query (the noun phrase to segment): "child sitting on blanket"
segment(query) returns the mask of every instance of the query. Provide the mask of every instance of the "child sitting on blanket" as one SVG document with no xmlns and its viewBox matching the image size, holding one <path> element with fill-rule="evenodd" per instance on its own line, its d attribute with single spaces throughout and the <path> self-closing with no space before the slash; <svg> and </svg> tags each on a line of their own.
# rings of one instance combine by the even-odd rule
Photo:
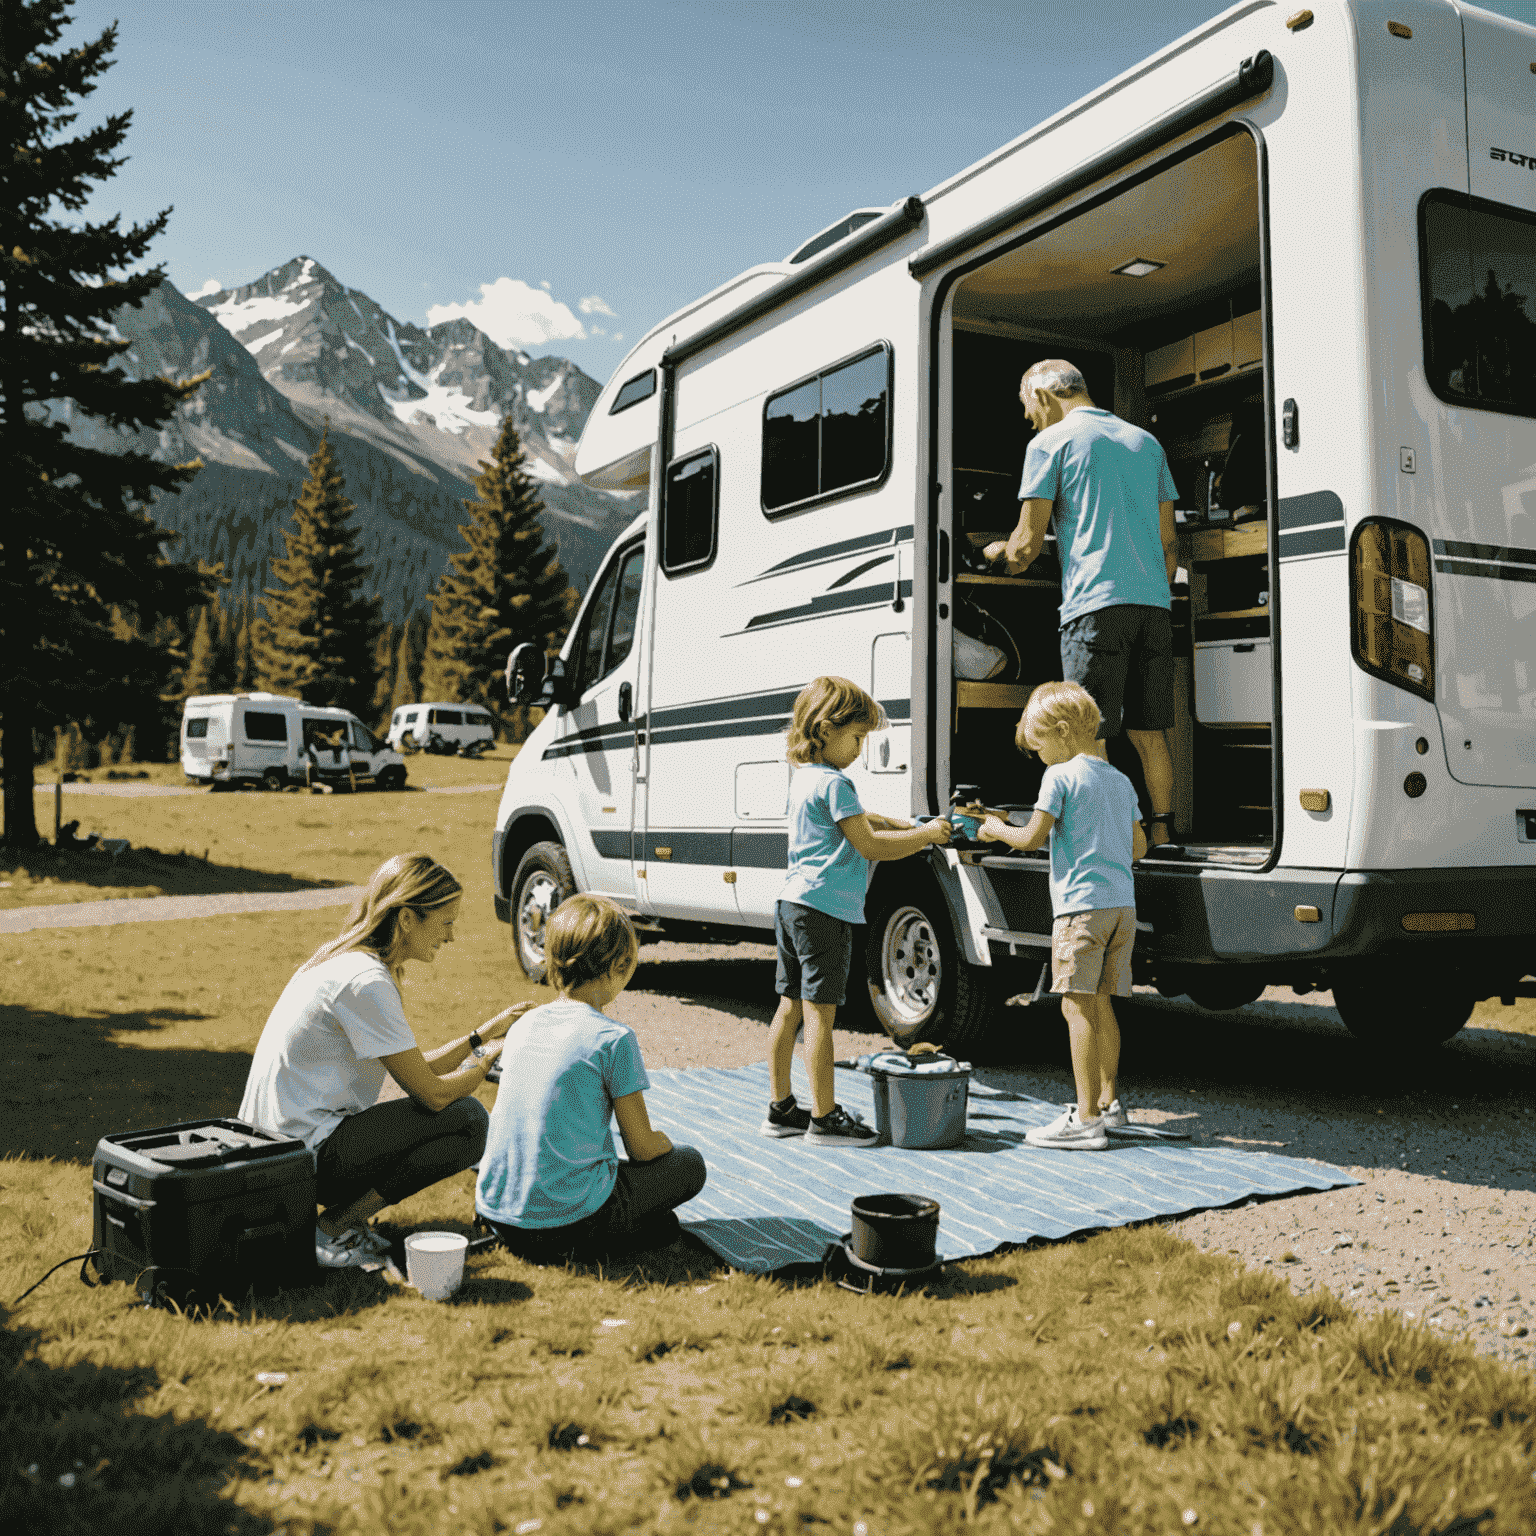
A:
<svg viewBox="0 0 1536 1536">
<path fill-rule="evenodd" d="M 707 1180 L 703 1156 L 651 1127 L 643 1095 L 649 1084 L 635 1032 L 603 1011 L 626 987 L 636 968 L 638 940 L 627 916 L 610 901 L 579 894 L 563 902 L 546 923 L 545 950 L 549 976 L 560 997 L 526 1014 L 509 1030 L 502 1050 L 503 1074 L 479 1170 L 475 1206 L 509 1249 L 536 1262 L 576 1254 L 661 1246 L 679 1233 L 674 1209 L 696 1196 Z M 619 1160 L 610 1131 L 610 1118 L 616 1116 L 628 1159 Z"/>
<path fill-rule="evenodd" d="M 1022 830 L 988 815 L 978 831 L 979 841 L 1001 841 L 1026 852 L 1049 841 L 1052 906 L 1052 991 L 1062 994 L 1062 1010 L 1068 1024 L 1077 1098 L 1056 1120 L 1026 1133 L 1028 1144 L 1063 1149 L 1101 1150 L 1109 1146 L 1108 1131 L 1126 1126 L 1128 1118 L 1116 1092 L 1120 1038 L 1111 998 L 1132 994 L 1131 957 L 1136 928 L 1132 863 L 1146 852 L 1146 841 L 1132 782 L 1096 753 L 1100 711 L 1090 694 L 1076 682 L 1043 683 L 1032 692 L 1016 733 L 1016 746 L 1035 753 L 1046 766 L 1031 821 Z"/>
</svg>

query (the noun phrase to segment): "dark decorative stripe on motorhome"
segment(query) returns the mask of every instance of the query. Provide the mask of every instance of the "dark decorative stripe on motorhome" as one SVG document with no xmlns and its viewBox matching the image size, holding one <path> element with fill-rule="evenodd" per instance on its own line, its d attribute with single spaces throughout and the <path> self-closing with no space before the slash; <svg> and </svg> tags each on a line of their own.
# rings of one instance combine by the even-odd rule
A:
<svg viewBox="0 0 1536 1536">
<path fill-rule="evenodd" d="M 871 534 L 854 537 L 800 552 L 739 585 L 749 584 L 791 571 L 829 562 L 868 550 L 881 548 L 910 541 L 914 538 L 914 525 L 907 525 Z"/>
<path fill-rule="evenodd" d="M 732 835 L 732 862 L 735 867 L 786 870 L 788 866 L 788 833 L 781 830 L 750 830 L 734 829 Z"/>
<path fill-rule="evenodd" d="M 1536 566 L 1536 550 L 1459 541 L 1436 539 L 1433 543 L 1434 552 L 1439 555 L 1484 561 L 1506 562 Z"/>
<path fill-rule="evenodd" d="M 881 606 L 893 602 L 897 594 L 896 583 L 884 583 L 816 597 L 806 603 L 756 616 L 749 621 L 741 633 L 817 619 L 832 613 L 867 607 Z M 912 595 L 912 582 L 903 579 L 899 585 L 900 596 L 907 599 Z"/>
<path fill-rule="evenodd" d="M 633 857 L 632 844 L 633 834 L 628 830 L 595 829 L 589 829 L 592 841 L 599 856 L 608 859 L 629 859 Z"/>
<path fill-rule="evenodd" d="M 894 554 L 885 554 L 860 564 L 836 579 L 827 590 L 838 590 L 869 571 L 892 560 Z"/>
<path fill-rule="evenodd" d="M 1279 523 L 1282 531 L 1305 528 L 1320 524 L 1342 523 L 1344 519 L 1344 505 L 1336 493 L 1325 490 L 1292 497 L 1281 498 L 1279 505 Z"/>
<path fill-rule="evenodd" d="M 1193 626 L 1193 638 L 1197 641 L 1237 640 L 1267 638 L 1270 633 L 1269 619 L 1265 616 L 1251 616 L 1234 619 L 1196 619 Z"/>
<path fill-rule="evenodd" d="M 1461 560 L 1438 558 L 1435 562 L 1435 570 L 1444 573 L 1522 582 L 1536 583 L 1536 567 L 1528 568 L 1517 565 L 1479 564 Z"/>
<path fill-rule="evenodd" d="M 1346 546 L 1346 536 L 1342 521 L 1334 525 L 1312 528 L 1304 528 L 1289 532 L 1281 530 L 1279 552 L 1282 559 L 1328 552 L 1343 552 Z"/>
</svg>

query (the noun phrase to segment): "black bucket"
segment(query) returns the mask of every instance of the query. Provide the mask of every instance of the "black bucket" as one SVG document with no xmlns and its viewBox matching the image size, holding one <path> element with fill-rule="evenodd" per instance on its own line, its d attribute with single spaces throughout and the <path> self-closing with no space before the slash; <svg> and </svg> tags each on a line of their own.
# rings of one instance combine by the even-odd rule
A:
<svg viewBox="0 0 1536 1536">
<path fill-rule="evenodd" d="M 857 1196 L 851 1203 L 852 1226 L 850 1244 L 852 1255 L 864 1263 L 882 1269 L 917 1270 L 933 1264 L 940 1209 L 939 1204 L 930 1198 L 906 1193 Z"/>
</svg>

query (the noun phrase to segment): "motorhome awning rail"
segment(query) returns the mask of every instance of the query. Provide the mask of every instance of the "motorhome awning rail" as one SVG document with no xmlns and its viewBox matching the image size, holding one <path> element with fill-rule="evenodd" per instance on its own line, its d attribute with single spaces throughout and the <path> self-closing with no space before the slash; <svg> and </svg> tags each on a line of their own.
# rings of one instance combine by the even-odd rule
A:
<svg viewBox="0 0 1536 1536">
<path fill-rule="evenodd" d="M 894 205 L 880 217 L 833 246 L 799 272 L 734 309 L 708 327 L 670 346 L 661 359 L 663 369 L 676 367 L 718 341 L 767 314 L 920 225 L 926 214 L 921 198 L 912 195 Z"/>
<path fill-rule="evenodd" d="M 938 245 L 915 255 L 908 264 L 912 276 L 919 281 L 956 257 L 982 245 L 1159 148 L 1223 112 L 1269 90 L 1274 78 L 1274 58 L 1266 49 L 1242 61 L 1233 74 L 1210 87 L 1131 138 L 1118 142 L 1112 150 Z"/>
</svg>

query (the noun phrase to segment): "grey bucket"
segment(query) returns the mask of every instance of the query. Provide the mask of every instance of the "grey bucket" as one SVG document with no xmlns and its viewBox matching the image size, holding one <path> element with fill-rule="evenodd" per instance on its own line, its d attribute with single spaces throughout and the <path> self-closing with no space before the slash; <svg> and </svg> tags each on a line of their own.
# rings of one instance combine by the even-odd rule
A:
<svg viewBox="0 0 1536 1536">
<path fill-rule="evenodd" d="M 950 1070 L 922 1072 L 881 1068 L 879 1056 L 874 1058 L 869 1069 L 873 1082 L 877 1132 L 898 1147 L 913 1149 L 937 1149 L 961 1145 L 965 1136 L 971 1066 L 967 1063 L 950 1062 Z"/>
</svg>

